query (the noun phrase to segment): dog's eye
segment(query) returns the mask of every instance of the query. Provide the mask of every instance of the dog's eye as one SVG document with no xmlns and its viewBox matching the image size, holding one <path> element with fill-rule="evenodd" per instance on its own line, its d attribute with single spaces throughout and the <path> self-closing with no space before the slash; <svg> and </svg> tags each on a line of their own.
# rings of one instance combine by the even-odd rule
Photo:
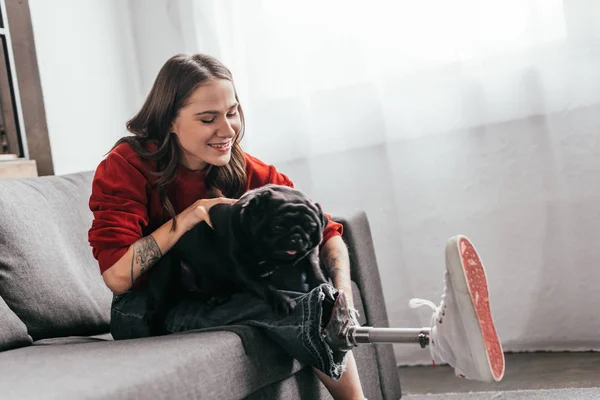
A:
<svg viewBox="0 0 600 400">
<path fill-rule="evenodd" d="M 284 231 L 284 227 L 280 225 L 276 225 L 273 227 L 273 231 L 277 233 L 280 233 Z"/>
<path fill-rule="evenodd" d="M 305 228 L 308 229 L 313 229 L 317 228 L 317 224 L 315 222 L 311 221 L 305 224 Z"/>
</svg>

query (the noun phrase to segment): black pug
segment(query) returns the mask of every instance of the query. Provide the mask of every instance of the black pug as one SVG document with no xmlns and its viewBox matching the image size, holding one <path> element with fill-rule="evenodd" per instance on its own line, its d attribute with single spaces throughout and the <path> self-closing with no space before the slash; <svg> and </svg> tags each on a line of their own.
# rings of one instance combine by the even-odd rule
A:
<svg viewBox="0 0 600 400">
<path fill-rule="evenodd" d="M 218 204 L 211 207 L 209 214 L 213 228 L 202 222 L 182 236 L 176 244 L 149 272 L 146 320 L 152 335 L 165 334 L 164 323 L 166 312 L 185 296 L 195 297 L 206 301 L 225 300 L 234 292 L 246 290 L 269 302 L 277 313 L 287 316 L 295 307 L 295 301 L 276 289 L 297 290 L 299 276 L 311 289 L 327 281 L 320 267 L 318 249 L 323 237 L 323 232 L 328 220 L 318 203 L 314 203 L 301 191 L 284 186 L 270 184 L 247 192 L 234 205 Z"/>
</svg>

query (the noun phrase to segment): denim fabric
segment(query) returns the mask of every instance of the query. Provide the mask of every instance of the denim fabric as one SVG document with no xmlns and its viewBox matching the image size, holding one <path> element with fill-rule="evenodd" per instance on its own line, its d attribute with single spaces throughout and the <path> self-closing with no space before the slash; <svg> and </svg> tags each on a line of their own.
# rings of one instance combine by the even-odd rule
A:
<svg viewBox="0 0 600 400">
<path fill-rule="evenodd" d="M 280 317 L 272 311 L 270 305 L 252 294 L 245 292 L 236 293 L 225 303 L 214 306 L 192 299 L 183 300 L 167 314 L 166 323 L 167 329 L 172 333 L 231 325 L 246 325 L 256 327 L 278 344 L 291 356 L 303 363 L 315 367 L 335 380 L 341 378 L 346 353 L 332 350 L 321 334 L 322 303 L 326 296 L 333 300 L 337 290 L 328 284 L 323 284 L 306 293 L 283 291 L 297 302 L 296 311 L 285 317 Z M 111 333 L 116 340 L 136 338 L 149 336 L 149 332 L 143 321 L 146 307 L 146 293 L 133 291 L 114 297 L 111 313 Z"/>
</svg>

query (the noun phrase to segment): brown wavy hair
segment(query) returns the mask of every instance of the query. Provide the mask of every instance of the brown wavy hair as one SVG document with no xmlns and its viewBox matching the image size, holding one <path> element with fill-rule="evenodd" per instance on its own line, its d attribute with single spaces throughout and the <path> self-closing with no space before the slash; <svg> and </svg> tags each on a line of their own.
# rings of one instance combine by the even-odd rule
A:
<svg viewBox="0 0 600 400">
<path fill-rule="evenodd" d="M 153 183 L 157 189 L 163 206 L 173 218 L 176 212 L 167 196 L 167 188 L 174 181 L 181 156 L 181 149 L 177 137 L 171 130 L 173 122 L 182 108 L 186 106 L 191 95 L 198 86 L 210 80 L 224 79 L 234 83 L 230 70 L 215 58 L 204 54 L 179 54 L 170 58 L 159 71 L 152 88 L 139 112 L 127 122 L 126 127 L 133 135 L 120 138 L 113 148 L 122 143 L 128 143 L 142 159 L 156 161 L 156 171 L 151 171 L 158 179 Z M 230 162 L 224 166 L 210 166 L 205 179 L 205 184 L 211 197 L 224 197 L 237 198 L 243 194 L 247 180 L 245 158 L 240 143 L 244 134 L 245 120 L 241 105 L 238 109 L 241 121 L 241 128 L 234 140 Z M 147 146 L 150 142 L 158 146 L 155 151 L 148 151 Z M 235 98 L 239 104 L 239 100 L 234 84 Z M 173 228 L 176 223 L 174 219 Z"/>
</svg>

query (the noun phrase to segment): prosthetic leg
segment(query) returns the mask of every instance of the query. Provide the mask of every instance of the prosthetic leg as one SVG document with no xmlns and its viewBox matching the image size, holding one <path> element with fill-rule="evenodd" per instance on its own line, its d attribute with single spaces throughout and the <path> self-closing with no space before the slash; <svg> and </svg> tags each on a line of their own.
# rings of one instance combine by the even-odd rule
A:
<svg viewBox="0 0 600 400">
<path fill-rule="evenodd" d="M 422 349 L 429 345 L 431 328 L 424 327 L 419 329 L 417 328 L 383 328 L 352 326 L 348 330 L 346 339 L 348 343 L 354 346 L 361 344 L 388 343 L 419 343 Z"/>
</svg>

